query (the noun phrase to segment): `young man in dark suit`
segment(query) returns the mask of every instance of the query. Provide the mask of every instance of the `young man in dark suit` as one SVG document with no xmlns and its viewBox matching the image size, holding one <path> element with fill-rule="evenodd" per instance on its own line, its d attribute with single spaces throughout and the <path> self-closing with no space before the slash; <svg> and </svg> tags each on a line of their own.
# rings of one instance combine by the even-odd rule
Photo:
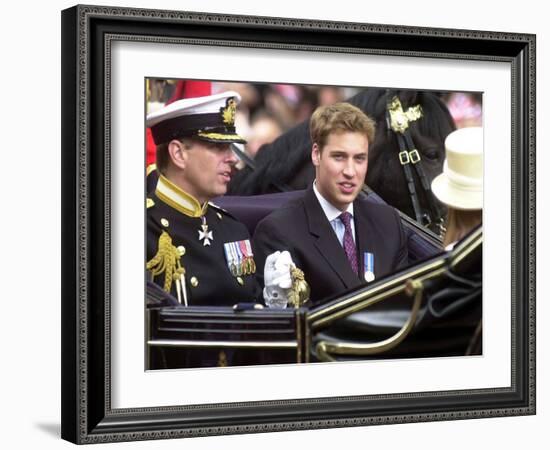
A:
<svg viewBox="0 0 550 450">
<path fill-rule="evenodd" d="M 310 130 L 313 144 L 311 156 L 316 172 L 316 179 L 303 197 L 272 213 L 258 224 L 253 239 L 254 256 L 258 267 L 257 273 L 261 282 L 266 258 L 274 252 L 288 250 L 295 265 L 304 272 L 305 278 L 311 289 L 310 300 L 314 304 L 334 295 L 393 272 L 406 265 L 408 258 L 406 238 L 398 213 L 390 206 L 370 202 L 360 193 L 367 173 L 369 142 L 374 141 L 375 123 L 359 109 L 347 103 L 340 103 L 333 105 L 319 107 L 311 117 Z"/>
</svg>

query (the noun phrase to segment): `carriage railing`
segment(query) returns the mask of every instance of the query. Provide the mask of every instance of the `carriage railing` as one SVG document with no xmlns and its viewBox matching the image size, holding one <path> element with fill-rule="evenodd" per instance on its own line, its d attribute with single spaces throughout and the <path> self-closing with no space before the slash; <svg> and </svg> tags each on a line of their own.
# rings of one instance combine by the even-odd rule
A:
<svg viewBox="0 0 550 450">
<path fill-rule="evenodd" d="M 409 317 L 400 329 L 392 336 L 379 342 L 363 344 L 353 343 L 339 343 L 329 342 L 322 340 L 317 343 L 315 351 L 320 361 L 333 362 L 337 360 L 331 355 L 358 355 L 363 356 L 380 354 L 391 350 L 401 343 L 409 334 L 415 325 L 420 309 L 422 299 L 423 285 L 421 281 L 417 280 L 408 280 L 406 285 L 405 292 L 414 299 Z"/>
<path fill-rule="evenodd" d="M 443 289 L 452 290 L 441 285 L 446 282 L 447 276 L 458 277 L 450 274 L 471 270 L 472 260 L 480 267 L 482 240 L 482 231 L 480 226 L 462 241 L 450 252 L 381 280 L 365 288 L 348 294 L 309 311 L 307 315 L 307 354 L 322 361 L 334 361 L 337 356 L 350 357 L 363 357 L 387 353 L 397 347 L 411 335 L 420 324 L 428 322 L 427 317 L 431 317 L 431 327 L 435 324 L 435 328 L 443 334 L 444 324 L 467 333 L 471 333 L 471 337 L 466 342 L 469 349 L 476 336 L 481 322 L 481 279 L 472 282 L 467 281 L 469 289 L 457 291 L 463 294 L 461 298 L 453 299 L 457 309 L 462 308 L 464 315 L 468 316 L 466 322 L 460 315 L 438 324 L 438 320 L 426 313 L 427 301 L 424 288 L 435 280 L 440 281 L 439 292 Z M 369 323 L 363 315 L 376 305 L 389 307 L 371 315 L 376 319 L 376 314 L 386 314 L 397 319 L 384 331 L 380 325 Z M 359 323 L 365 331 L 363 335 L 356 330 Z M 406 310 L 403 306 L 405 300 L 413 305 Z M 417 351 L 428 351 L 417 344 Z M 470 301 L 467 306 L 463 298 Z M 452 303 L 448 310 L 453 310 Z M 424 311 L 420 311 L 423 304 Z"/>
</svg>

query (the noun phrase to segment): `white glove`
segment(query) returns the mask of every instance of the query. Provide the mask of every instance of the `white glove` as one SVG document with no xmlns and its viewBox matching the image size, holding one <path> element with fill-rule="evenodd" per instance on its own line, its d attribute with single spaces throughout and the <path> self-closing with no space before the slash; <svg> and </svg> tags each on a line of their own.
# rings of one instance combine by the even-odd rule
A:
<svg viewBox="0 0 550 450">
<path fill-rule="evenodd" d="M 267 256 L 264 271 L 264 280 L 265 286 L 263 291 L 263 295 L 265 302 L 268 307 L 282 308 L 286 308 L 288 301 L 288 295 L 292 285 L 291 269 L 294 265 L 289 251 L 277 251 Z"/>
</svg>

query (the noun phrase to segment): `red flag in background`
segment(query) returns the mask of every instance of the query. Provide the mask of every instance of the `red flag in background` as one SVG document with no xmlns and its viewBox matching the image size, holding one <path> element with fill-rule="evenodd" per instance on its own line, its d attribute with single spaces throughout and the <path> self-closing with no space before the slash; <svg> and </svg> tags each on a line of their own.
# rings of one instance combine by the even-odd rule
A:
<svg viewBox="0 0 550 450">
<path fill-rule="evenodd" d="M 173 96 L 165 103 L 167 105 L 181 99 L 207 96 L 211 94 L 211 81 L 185 80 L 177 81 L 175 90 Z M 156 148 L 150 128 L 146 128 L 146 166 L 147 168 L 156 161 Z"/>
<path fill-rule="evenodd" d="M 211 94 L 211 81 L 185 80 L 180 80 L 176 82 L 176 87 L 174 93 L 170 99 L 166 103 L 167 105 L 172 103 L 178 100 L 186 98 L 193 98 L 198 97 L 207 96 Z"/>
<path fill-rule="evenodd" d="M 153 139 L 151 130 L 148 126 L 146 129 L 146 166 L 148 169 L 150 165 L 155 163 L 156 159 L 156 146 Z"/>
</svg>

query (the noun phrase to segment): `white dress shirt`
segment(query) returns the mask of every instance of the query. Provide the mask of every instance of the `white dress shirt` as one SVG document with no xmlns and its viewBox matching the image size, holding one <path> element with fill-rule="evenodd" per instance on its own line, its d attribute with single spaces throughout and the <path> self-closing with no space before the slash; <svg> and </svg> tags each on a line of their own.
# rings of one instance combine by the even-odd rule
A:
<svg viewBox="0 0 550 450">
<path fill-rule="evenodd" d="M 343 240 L 345 231 L 345 227 L 339 217 L 343 211 L 341 211 L 330 203 L 321 195 L 316 186 L 316 180 L 313 184 L 313 189 L 322 209 L 333 229 L 341 245 L 343 246 Z M 355 243 L 355 235 L 354 214 L 353 203 L 350 203 L 347 208 L 346 211 L 351 214 L 351 224 L 353 239 Z"/>
</svg>

